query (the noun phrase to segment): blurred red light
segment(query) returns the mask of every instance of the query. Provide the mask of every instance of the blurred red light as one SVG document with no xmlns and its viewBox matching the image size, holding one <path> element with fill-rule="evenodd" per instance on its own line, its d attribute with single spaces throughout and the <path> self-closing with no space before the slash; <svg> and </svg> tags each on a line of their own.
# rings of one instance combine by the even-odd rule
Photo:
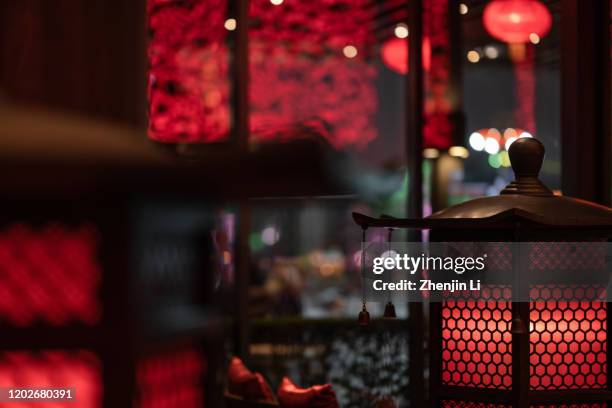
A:
<svg viewBox="0 0 612 408">
<path fill-rule="evenodd" d="M 180 408 L 201 407 L 204 399 L 203 388 L 204 388 L 205 360 L 201 352 L 194 350 L 183 350 L 179 351 L 170 351 L 147 357 L 140 362 L 137 369 L 138 401 L 136 406 L 142 408 Z"/>
<path fill-rule="evenodd" d="M 409 43 L 407 39 L 393 38 L 384 43 L 381 49 L 381 54 L 383 62 L 392 70 L 400 74 L 405 74 L 409 72 L 409 61 L 408 57 L 409 49 Z M 423 68 L 427 71 L 429 71 L 431 67 L 431 44 L 429 38 L 423 38 L 422 57 Z"/>
<path fill-rule="evenodd" d="M 552 18 L 548 8 L 539 1 L 535 0 L 495 0 L 486 5 L 483 16 L 484 24 L 487 31 L 494 37 L 508 43 L 525 43 L 529 41 L 530 34 L 535 34 L 542 38 L 549 32 L 552 24 Z"/>
<path fill-rule="evenodd" d="M 148 47 L 149 67 L 149 138 L 163 142 L 211 142 L 225 139 L 229 133 L 230 121 L 229 96 L 229 56 L 225 41 L 227 32 L 224 26 L 226 16 L 227 0 L 188 0 L 184 1 L 168 0 L 147 0 L 147 11 L 151 36 Z"/>
<path fill-rule="evenodd" d="M 99 320 L 101 309 L 97 296 L 101 276 L 101 272 L 97 259 L 97 233 L 91 225 L 86 224 L 76 227 L 70 227 L 59 224 L 50 224 L 41 228 L 34 228 L 25 224 L 15 224 L 0 232 L 0 278 L 2 282 L 0 286 L 0 320 L 18 326 L 27 326 L 38 322 L 56 326 L 76 322 L 91 325 Z"/>
<path fill-rule="evenodd" d="M 41 352 L 19 351 L 0 353 L 0 387 L 33 388 L 73 389 L 75 394 L 75 400 L 69 401 L 21 402 L 6 404 L 6 406 L 15 407 L 64 408 L 76 407 L 93 408 L 101 407 L 102 396 L 101 367 L 98 358 L 89 351 L 72 351 L 46 350 Z"/>
</svg>

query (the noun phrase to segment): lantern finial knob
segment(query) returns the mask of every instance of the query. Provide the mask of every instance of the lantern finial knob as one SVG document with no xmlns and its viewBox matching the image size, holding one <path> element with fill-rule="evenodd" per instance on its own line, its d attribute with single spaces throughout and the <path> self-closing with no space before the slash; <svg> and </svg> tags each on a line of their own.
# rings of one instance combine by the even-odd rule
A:
<svg viewBox="0 0 612 408">
<path fill-rule="evenodd" d="M 537 139 L 530 137 L 522 137 L 511 144 L 508 152 L 513 170 L 517 178 L 524 176 L 528 176 L 537 177 L 540 171 L 542 165 L 545 152 L 545 149 L 542 143 Z"/>
<path fill-rule="evenodd" d="M 534 196 L 552 196 L 552 193 L 538 178 L 539 173 L 544 159 L 545 149 L 543 145 L 539 140 L 529 137 L 524 137 L 518 139 L 512 143 L 508 151 L 511 163 L 515 176 L 515 180 L 504 189 L 500 194 L 518 194 Z"/>
</svg>

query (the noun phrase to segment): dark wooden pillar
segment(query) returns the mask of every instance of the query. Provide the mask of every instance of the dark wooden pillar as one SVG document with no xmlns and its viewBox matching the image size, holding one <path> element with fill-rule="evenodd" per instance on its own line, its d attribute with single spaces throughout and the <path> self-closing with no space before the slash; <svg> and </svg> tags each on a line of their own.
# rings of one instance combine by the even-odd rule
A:
<svg viewBox="0 0 612 408">
<path fill-rule="evenodd" d="M 410 32 L 409 39 L 409 72 L 407 84 L 407 138 L 406 142 L 407 158 L 407 167 L 409 179 L 408 206 L 408 217 L 420 218 L 422 214 L 422 203 L 423 199 L 422 188 L 422 179 L 423 119 L 424 76 L 422 67 L 423 9 L 423 0 L 409 0 L 408 5 L 408 24 Z"/>
<path fill-rule="evenodd" d="M 562 137 L 562 190 L 565 195 L 570 195 L 610 205 L 610 33 L 609 29 L 610 9 L 609 1 L 562 0 L 562 26 L 561 85 L 562 99 L 561 103 Z"/>
<path fill-rule="evenodd" d="M 233 72 L 233 120 L 234 126 L 232 136 L 232 142 L 241 150 L 245 152 L 248 150 L 249 138 L 249 105 L 248 101 L 249 79 L 248 46 L 248 0 L 234 0 L 231 4 L 233 13 L 237 21 L 237 28 L 235 32 L 232 64 Z M 248 336 L 249 332 L 248 311 L 248 293 L 250 273 L 250 256 L 249 239 L 251 224 L 251 205 L 247 197 L 240 199 L 239 208 L 239 218 L 237 240 L 237 252 L 235 291 L 235 337 L 236 343 L 234 347 L 236 353 L 245 359 L 248 355 Z"/>
<path fill-rule="evenodd" d="M 407 85 L 407 115 L 406 160 L 409 183 L 407 210 L 407 216 L 413 218 L 422 218 L 423 186 L 422 162 L 423 138 L 423 112 L 424 81 L 422 65 L 423 11 L 423 0 L 408 0 L 409 51 L 409 71 Z M 423 346 L 424 342 L 424 326 L 423 303 L 413 302 L 409 304 L 409 323 L 410 327 L 409 346 L 410 406 L 421 407 L 425 405 L 424 364 Z M 408 239 L 412 241 L 419 241 L 421 237 L 421 230 L 411 230 Z"/>
</svg>

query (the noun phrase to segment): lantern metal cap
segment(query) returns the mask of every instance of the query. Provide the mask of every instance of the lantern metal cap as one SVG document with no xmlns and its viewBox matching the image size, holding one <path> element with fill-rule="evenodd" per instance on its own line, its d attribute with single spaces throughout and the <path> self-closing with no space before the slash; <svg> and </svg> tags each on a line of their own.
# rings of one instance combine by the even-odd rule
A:
<svg viewBox="0 0 612 408">
<path fill-rule="evenodd" d="M 551 190 L 542 183 L 538 177 L 544 159 L 545 149 L 542 143 L 534 138 L 521 138 L 512 143 L 509 149 L 509 155 L 515 178 L 498 196 L 477 199 L 445 209 L 431 215 L 429 219 L 479 219 L 494 218 L 498 221 L 502 219 L 513 218 L 522 218 L 540 224 L 554 226 L 558 225 L 567 226 L 612 226 L 612 209 L 590 202 L 574 198 L 554 195 Z"/>
<path fill-rule="evenodd" d="M 552 191 L 541 182 L 538 177 L 544 159 L 545 149 L 541 142 L 533 138 L 520 138 L 511 145 L 508 151 L 511 163 L 515 176 L 515 180 L 510 183 L 500 194 L 518 194 L 530 196 L 545 197 L 549 197 L 553 196 Z"/>
<path fill-rule="evenodd" d="M 612 230 L 612 209 L 598 204 L 575 198 L 555 195 L 537 178 L 546 152 L 541 142 L 533 138 L 520 138 L 509 147 L 509 155 L 516 179 L 504 189 L 499 196 L 479 198 L 441 210 L 423 219 L 374 218 L 354 212 L 353 217 L 356 223 L 363 227 L 390 227 L 427 229 L 432 228 L 512 228 L 517 221 L 524 220 L 536 226 L 564 228 L 601 228 L 607 231 Z"/>
</svg>

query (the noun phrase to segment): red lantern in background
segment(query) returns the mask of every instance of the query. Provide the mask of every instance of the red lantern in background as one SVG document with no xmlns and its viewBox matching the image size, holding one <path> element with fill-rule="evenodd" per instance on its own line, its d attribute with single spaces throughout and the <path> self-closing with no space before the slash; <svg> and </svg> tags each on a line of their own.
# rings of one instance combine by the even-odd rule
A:
<svg viewBox="0 0 612 408">
<path fill-rule="evenodd" d="M 534 113 L 535 97 L 534 50 L 526 47 L 526 43 L 531 42 L 537 44 L 541 38 L 549 33 L 552 23 L 552 17 L 547 7 L 538 0 L 494 0 L 485 7 L 483 15 L 484 25 L 489 34 L 495 38 L 508 43 L 510 57 L 515 64 L 515 75 L 517 86 L 516 94 L 517 106 L 515 113 L 515 121 L 522 127 L 535 134 L 536 128 Z"/>
<path fill-rule="evenodd" d="M 530 41 L 530 35 L 534 34 L 541 38 L 549 33 L 552 23 L 552 17 L 547 7 L 537 0 L 494 0 L 485 7 L 483 16 L 485 28 L 493 37 L 510 44 L 526 43 Z"/>
<path fill-rule="evenodd" d="M 385 65 L 392 70 L 400 74 L 407 74 L 409 70 L 409 60 L 408 56 L 409 50 L 408 39 L 403 39 L 395 37 L 383 43 L 381 50 L 381 56 Z M 429 71 L 431 64 L 431 44 L 429 38 L 423 38 L 422 54 L 423 68 L 427 71 Z"/>
</svg>

